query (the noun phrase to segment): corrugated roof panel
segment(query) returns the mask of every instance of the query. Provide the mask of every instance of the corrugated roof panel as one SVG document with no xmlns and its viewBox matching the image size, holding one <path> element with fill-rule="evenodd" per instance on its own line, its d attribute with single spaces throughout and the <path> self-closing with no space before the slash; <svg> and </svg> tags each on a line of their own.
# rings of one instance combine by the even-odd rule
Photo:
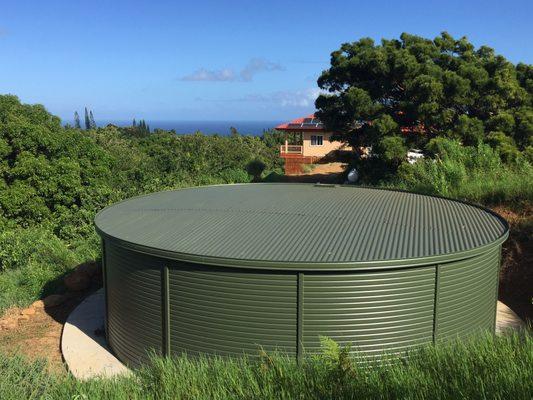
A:
<svg viewBox="0 0 533 400">
<path fill-rule="evenodd" d="M 295 264 L 304 264 L 310 268 L 351 267 L 375 265 L 386 265 L 388 261 L 435 262 L 458 253 L 462 255 L 504 239 L 507 234 L 507 225 L 499 216 L 480 207 L 452 200 L 397 191 L 349 186 L 322 186 L 302 184 L 246 184 L 198 187 L 165 192 L 130 199 L 105 209 L 96 216 L 96 228 L 106 236 L 118 239 L 124 245 L 136 246 L 146 252 L 163 252 L 178 259 L 224 265 L 224 260 L 231 260 L 231 264 L 238 267 L 252 261 L 256 267 L 261 265 L 289 269 Z"/>
</svg>

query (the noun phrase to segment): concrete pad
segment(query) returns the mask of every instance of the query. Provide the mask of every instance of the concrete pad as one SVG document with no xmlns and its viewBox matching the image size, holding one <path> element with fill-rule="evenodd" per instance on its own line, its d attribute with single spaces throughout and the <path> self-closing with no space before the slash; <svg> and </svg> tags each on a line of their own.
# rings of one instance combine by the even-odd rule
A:
<svg viewBox="0 0 533 400">
<path fill-rule="evenodd" d="M 69 316 L 63 328 L 61 347 L 63 356 L 69 370 L 76 379 L 84 380 L 97 377 L 111 377 L 129 373 L 129 369 L 120 362 L 111 352 L 106 342 L 104 335 L 97 336 L 94 331 L 103 329 L 105 312 L 105 298 L 103 289 L 100 290 L 86 298 Z"/>
<path fill-rule="evenodd" d="M 526 327 L 525 323 L 519 318 L 517 314 L 512 311 L 509 307 L 502 302 L 498 301 L 497 306 L 496 331 L 496 335 L 502 335 L 508 332 L 519 331 L 525 329 Z"/>
</svg>

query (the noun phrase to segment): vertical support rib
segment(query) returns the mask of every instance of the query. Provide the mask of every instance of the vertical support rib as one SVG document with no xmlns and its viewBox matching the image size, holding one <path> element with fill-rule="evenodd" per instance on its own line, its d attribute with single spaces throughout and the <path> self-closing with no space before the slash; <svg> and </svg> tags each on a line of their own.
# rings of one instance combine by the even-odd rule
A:
<svg viewBox="0 0 533 400">
<path fill-rule="evenodd" d="M 304 348 L 303 347 L 303 293 L 304 275 L 301 271 L 297 275 L 297 336 L 297 341 L 296 348 L 297 358 L 298 362 L 301 362 L 303 355 Z"/>
<path fill-rule="evenodd" d="M 101 260 L 102 270 L 102 276 L 104 292 L 105 311 L 104 324 L 104 330 L 105 336 L 107 341 L 109 341 L 108 332 L 108 294 L 107 275 L 106 260 L 105 243 L 104 239 L 101 239 L 101 246 L 102 256 Z"/>
<path fill-rule="evenodd" d="M 163 325 L 162 329 L 163 333 L 163 356 L 170 356 L 170 313 L 169 290 L 169 268 L 166 264 L 162 269 L 162 303 L 163 319 L 162 317 Z"/>
<path fill-rule="evenodd" d="M 433 325 L 433 343 L 436 343 L 437 337 L 438 331 L 437 333 L 438 323 L 437 319 L 438 317 L 437 313 L 438 307 L 439 290 L 440 282 L 440 266 L 438 263 L 435 267 L 435 277 L 434 302 Z"/>
<path fill-rule="evenodd" d="M 496 333 L 497 321 L 497 306 L 499 294 L 499 279 L 501 267 L 502 251 L 502 245 L 500 245 L 499 248 L 499 253 L 498 260 L 496 268 L 496 274 L 495 280 L 496 278 L 496 284 L 494 308 L 494 316 L 493 329 L 492 331 L 494 335 Z"/>
</svg>

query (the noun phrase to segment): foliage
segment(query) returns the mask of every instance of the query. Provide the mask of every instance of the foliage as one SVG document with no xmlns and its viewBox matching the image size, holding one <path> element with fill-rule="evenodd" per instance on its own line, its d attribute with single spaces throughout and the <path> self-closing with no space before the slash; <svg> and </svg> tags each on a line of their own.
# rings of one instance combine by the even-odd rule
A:
<svg viewBox="0 0 533 400">
<path fill-rule="evenodd" d="M 454 399 L 458 398 L 479 399 L 531 399 L 532 393 L 533 339 L 528 335 L 521 337 L 514 335 L 495 338 L 491 334 L 477 338 L 424 347 L 405 355 L 365 364 L 359 363 L 359 357 L 328 341 L 322 355 L 305 359 L 302 364 L 281 354 L 268 354 L 261 351 L 258 358 L 189 358 L 185 356 L 174 358 L 154 358 L 151 364 L 138 370 L 132 376 L 113 379 L 95 379 L 77 382 L 71 375 L 49 375 L 43 362 L 30 363 L 19 357 L 8 357 L 0 354 L 0 397 L 5 400 L 46 398 L 51 399 L 78 398 L 135 399 L 378 399 Z"/>
<path fill-rule="evenodd" d="M 445 32 L 432 40 L 404 33 L 397 39 L 384 39 L 377 45 L 372 39 L 364 38 L 352 43 L 346 43 L 331 54 L 331 66 L 318 79 L 318 86 L 329 93 L 320 95 L 316 101 L 317 115 L 330 131 L 337 132 L 336 138 L 357 146 L 371 146 L 377 144 L 383 135 L 402 137 L 408 146 L 423 148 L 430 139 L 440 135 L 459 139 L 465 144 L 474 146 L 494 131 L 502 132 L 514 141 L 520 150 L 531 144 L 533 133 L 533 66 L 524 64 L 514 65 L 490 48 L 483 46 L 477 49 L 464 37 L 456 39 Z M 506 148 L 502 153 L 506 158 L 509 154 Z"/>
<path fill-rule="evenodd" d="M 387 182 L 383 181 L 382 185 L 395 187 L 427 194 L 434 194 L 457 198 L 488 204 L 508 203 L 525 201 L 531 203 L 533 199 L 533 165 L 523 156 L 519 156 L 513 164 L 507 164 L 502 161 L 498 151 L 486 144 L 481 143 L 474 147 L 461 145 L 459 141 L 441 138 L 435 138 L 430 141 L 426 147 L 427 152 L 434 157 L 417 161 L 412 165 L 405 162 L 400 165 L 397 176 Z"/>
<path fill-rule="evenodd" d="M 261 176 L 264 171 L 266 166 L 264 162 L 257 158 L 249 162 L 246 167 L 247 172 L 253 177 L 254 181 L 258 182 L 260 180 Z"/>
<path fill-rule="evenodd" d="M 290 132 L 284 132 L 272 129 L 265 131 L 261 137 L 261 139 L 267 147 L 272 148 L 277 148 L 285 143 L 286 138 L 290 144 L 297 145 L 302 145 L 302 135 L 298 133 Z"/>
<path fill-rule="evenodd" d="M 313 171 L 316 167 L 316 164 L 302 164 L 301 168 L 304 173 L 309 173 Z"/>
<path fill-rule="evenodd" d="M 500 131 L 492 132 L 487 136 L 487 141 L 500 155 L 504 161 L 509 162 L 516 162 L 521 156 L 521 155 L 516 146 L 514 141 L 511 137 Z"/>
<path fill-rule="evenodd" d="M 57 278 L 85 260 L 96 259 L 99 253 L 96 241 L 85 243 L 81 246 L 69 246 L 44 227 L 36 228 L 19 228 L 4 230 L 0 235 L 0 316 L 6 308 L 13 306 L 24 306 L 38 298 L 54 292 L 61 288 L 61 282 L 56 282 Z"/>
<path fill-rule="evenodd" d="M 91 112 L 87 110 L 88 130 L 62 127 L 58 118 L 48 113 L 42 106 L 21 104 L 16 96 L 0 96 L 0 246 L 0 277 L 0 310 L 11 303 L 19 305 L 26 304 L 42 295 L 40 290 L 47 281 L 52 281 L 78 263 L 98 256 L 98 242 L 93 225 L 94 215 L 103 207 L 129 197 L 149 192 L 196 185 L 250 182 L 247 167 L 252 160 L 260 159 L 267 170 L 277 170 L 281 165 L 277 147 L 270 147 L 259 137 L 237 135 L 231 136 L 182 135 L 160 130 L 152 134 L 143 120 L 134 127 L 122 128 L 111 125 L 100 129 L 91 124 Z"/>
<path fill-rule="evenodd" d="M 407 149 L 401 137 L 397 136 L 387 136 L 380 139 L 376 144 L 373 149 L 373 153 L 387 163 L 387 164 L 396 166 L 400 164 L 406 157 Z"/>
</svg>

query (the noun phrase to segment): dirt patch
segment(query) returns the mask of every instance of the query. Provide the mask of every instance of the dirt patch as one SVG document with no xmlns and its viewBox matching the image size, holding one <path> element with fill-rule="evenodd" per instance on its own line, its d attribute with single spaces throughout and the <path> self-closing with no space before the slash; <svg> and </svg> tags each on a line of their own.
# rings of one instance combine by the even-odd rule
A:
<svg viewBox="0 0 533 400">
<path fill-rule="evenodd" d="M 297 175 L 290 175 L 286 176 L 286 182 L 325 183 L 342 183 L 343 179 L 343 174 L 347 164 L 336 162 L 331 163 L 315 164 L 310 168 L 308 172 L 303 172 Z"/>
<path fill-rule="evenodd" d="M 519 211 L 514 211 L 502 206 L 492 208 L 507 220 L 510 226 L 510 234 L 509 239 L 503 244 L 502 261 L 502 265 L 500 274 L 499 299 L 506 304 L 523 320 L 533 324 L 533 207 L 526 207 Z"/>
<path fill-rule="evenodd" d="M 79 266 L 69 275 L 65 278 L 67 286 L 78 290 L 72 290 L 62 294 L 53 294 L 35 302 L 27 308 L 12 308 L 6 311 L 0 320 L 0 352 L 7 354 L 22 354 L 31 360 L 42 359 L 47 359 L 49 370 L 54 373 L 66 373 L 60 347 L 63 326 L 67 318 L 74 309 L 82 300 L 101 286 L 100 270 L 95 263 L 87 263 Z M 90 280 L 85 280 L 86 275 L 90 275 Z"/>
</svg>

